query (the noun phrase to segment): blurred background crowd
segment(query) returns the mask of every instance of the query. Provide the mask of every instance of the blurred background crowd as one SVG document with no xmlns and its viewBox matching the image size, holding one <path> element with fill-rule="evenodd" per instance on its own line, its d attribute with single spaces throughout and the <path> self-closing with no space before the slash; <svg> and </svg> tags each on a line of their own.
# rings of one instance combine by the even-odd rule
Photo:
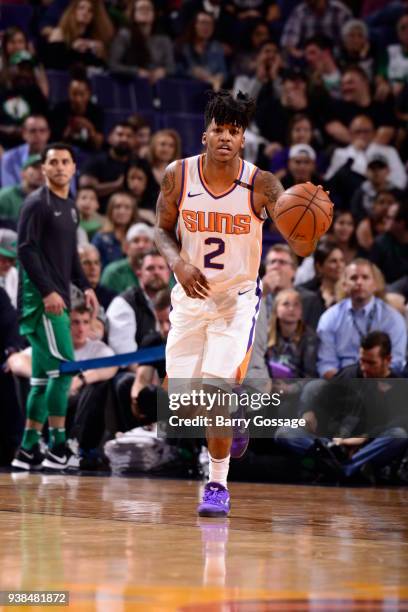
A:
<svg viewBox="0 0 408 612">
<path fill-rule="evenodd" d="M 71 324 L 77 360 L 122 353 L 163 343 L 169 330 L 170 291 L 175 281 L 153 243 L 155 204 L 166 166 L 175 159 L 200 153 L 206 91 L 223 88 L 246 93 L 257 99 L 257 110 L 246 136 L 245 158 L 279 177 L 285 188 L 308 181 L 325 186 L 336 206 L 331 231 L 320 242 L 314 255 L 300 262 L 283 242 L 270 220 L 264 224 L 262 274 L 264 293 L 249 374 L 257 388 L 270 390 L 293 378 L 406 377 L 408 272 L 408 210 L 407 187 L 408 120 L 408 2 L 404 0 L 42 0 L 8 0 L 0 6 L 0 317 L 1 381 L 5 425 L 0 434 L 0 459 L 7 464 L 21 438 L 30 368 L 30 351 L 18 333 L 17 312 L 16 226 L 25 196 L 42 185 L 41 154 L 49 141 L 65 141 L 75 148 L 78 172 L 71 188 L 81 217 L 77 236 L 83 268 L 102 305 L 99 313 L 87 312 L 79 294 L 74 297 Z M 84 378 L 74 377 L 71 392 L 71 437 L 78 441 L 85 464 L 106 465 L 102 443 L 153 419 L 159 379 L 165 372 L 164 362 L 147 366 L 87 371 Z M 404 423 L 383 417 L 375 423 L 361 422 L 359 431 L 373 440 L 393 425 L 403 429 Z M 371 449 L 383 469 L 403 451 L 402 436 L 394 435 L 393 447 Z M 320 430 L 308 396 L 293 387 L 315 439 Z M 263 457 L 271 452 L 272 442 L 253 441 L 253 452 Z M 326 436 L 338 437 L 340 416 L 335 427 L 323 428 Z M 276 447 L 288 446 L 286 432 L 278 432 Z M 350 444 L 349 459 L 363 450 L 358 442 Z M 342 439 L 351 439 L 357 430 L 345 427 Z M 195 449 L 182 449 L 191 460 Z M 362 298 L 368 305 L 355 313 Z M 367 456 L 349 476 L 367 463 Z"/>
</svg>

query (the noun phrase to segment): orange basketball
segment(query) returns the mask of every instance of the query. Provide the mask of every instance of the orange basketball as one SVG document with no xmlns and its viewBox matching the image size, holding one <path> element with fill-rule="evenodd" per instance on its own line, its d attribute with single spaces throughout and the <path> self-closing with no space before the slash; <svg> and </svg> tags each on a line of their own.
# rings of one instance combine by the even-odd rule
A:
<svg viewBox="0 0 408 612">
<path fill-rule="evenodd" d="M 278 199 L 275 206 L 274 216 L 275 224 L 279 230 L 286 239 L 291 240 L 310 243 L 318 239 L 327 232 L 332 222 L 333 216 L 333 205 L 326 191 L 320 186 L 316 186 L 309 182 L 295 185 L 286 190 Z"/>
</svg>

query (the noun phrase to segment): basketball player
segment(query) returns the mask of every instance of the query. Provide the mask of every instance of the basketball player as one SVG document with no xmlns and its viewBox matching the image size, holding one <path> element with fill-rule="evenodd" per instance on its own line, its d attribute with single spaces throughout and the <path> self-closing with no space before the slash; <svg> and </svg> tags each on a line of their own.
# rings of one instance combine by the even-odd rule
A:
<svg viewBox="0 0 408 612">
<path fill-rule="evenodd" d="M 69 186 L 76 169 L 73 153 L 69 146 L 62 144 L 48 145 L 43 154 L 42 167 L 46 185 L 29 195 L 22 208 L 18 229 L 18 254 L 20 266 L 20 286 L 19 303 L 21 318 L 20 332 L 28 338 L 32 348 L 32 369 L 31 388 L 27 403 L 27 420 L 21 447 L 12 463 L 14 467 L 26 470 L 39 469 L 43 467 L 60 470 L 70 466 L 74 457 L 65 440 L 65 420 L 71 376 L 60 374 L 59 367 L 62 361 L 74 359 L 69 317 L 70 295 L 69 286 L 71 281 L 84 290 L 87 306 L 97 311 L 98 302 L 82 271 L 77 252 L 76 233 L 78 222 L 78 214 L 73 201 L 69 196 Z M 44 422 L 48 418 L 49 427 L 49 449 L 45 458 L 40 451 L 39 441 Z"/>
<path fill-rule="evenodd" d="M 258 276 L 262 243 L 262 225 L 267 213 L 272 219 L 275 203 L 283 191 L 282 185 L 271 173 L 258 170 L 254 165 L 241 159 L 240 154 L 244 146 L 244 135 L 256 103 L 240 94 L 236 100 L 228 92 L 222 91 L 213 95 L 205 110 L 205 131 L 201 140 L 206 150 L 205 154 L 174 162 L 167 168 L 158 199 L 155 238 L 157 246 L 168 262 L 178 281 L 172 292 L 171 326 L 166 347 L 166 368 L 169 379 L 235 380 L 240 383 L 244 378 L 251 351 L 261 295 L 261 288 Z M 227 481 L 232 437 L 210 437 L 207 430 L 208 448 L 210 457 L 209 482 L 205 487 L 203 500 L 198 509 L 199 516 L 227 516 L 230 506 Z M 292 242 L 291 247 L 304 255 L 304 242 L 300 245 Z"/>
</svg>

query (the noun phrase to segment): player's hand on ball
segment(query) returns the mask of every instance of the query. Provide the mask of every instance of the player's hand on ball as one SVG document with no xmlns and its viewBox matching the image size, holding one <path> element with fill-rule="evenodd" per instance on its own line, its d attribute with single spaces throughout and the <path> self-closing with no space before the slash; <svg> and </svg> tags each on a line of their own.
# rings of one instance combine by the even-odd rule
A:
<svg viewBox="0 0 408 612">
<path fill-rule="evenodd" d="M 43 301 L 45 312 L 50 314 L 61 315 L 66 307 L 65 303 L 62 297 L 56 292 L 53 292 L 43 298 Z"/>
<path fill-rule="evenodd" d="M 205 299 L 209 296 L 210 288 L 208 281 L 206 278 L 198 268 L 181 260 L 174 266 L 174 272 L 188 297 L 192 298 Z"/>
</svg>

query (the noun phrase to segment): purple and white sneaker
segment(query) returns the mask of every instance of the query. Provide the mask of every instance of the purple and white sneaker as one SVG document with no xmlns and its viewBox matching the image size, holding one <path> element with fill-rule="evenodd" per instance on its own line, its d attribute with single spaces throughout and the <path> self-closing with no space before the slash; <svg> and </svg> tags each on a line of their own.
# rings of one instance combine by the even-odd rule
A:
<svg viewBox="0 0 408 612">
<path fill-rule="evenodd" d="M 223 517 L 227 516 L 230 510 L 230 498 L 228 490 L 221 484 L 216 482 L 209 482 L 205 487 L 202 501 L 198 508 L 198 515 L 202 517 Z"/>
</svg>

